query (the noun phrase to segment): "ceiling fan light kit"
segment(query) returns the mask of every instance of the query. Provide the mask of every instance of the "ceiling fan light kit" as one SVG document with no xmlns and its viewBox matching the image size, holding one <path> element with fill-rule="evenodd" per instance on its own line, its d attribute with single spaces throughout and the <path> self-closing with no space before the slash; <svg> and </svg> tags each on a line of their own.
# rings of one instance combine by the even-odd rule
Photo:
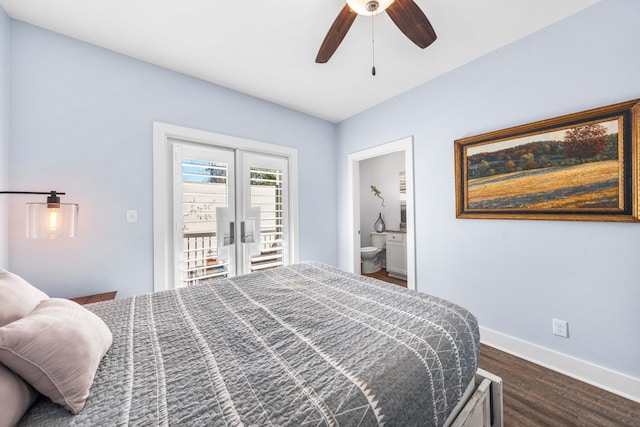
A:
<svg viewBox="0 0 640 427">
<path fill-rule="evenodd" d="M 353 11 L 361 15 L 367 15 L 369 16 L 378 14 L 386 10 L 387 8 L 395 0 L 347 0 L 347 3 L 351 9 Z"/>
<path fill-rule="evenodd" d="M 371 16 L 385 11 L 403 34 L 418 46 L 423 49 L 435 41 L 437 37 L 432 26 L 418 5 L 412 0 L 346 0 L 347 2 L 331 26 L 320 48 L 316 58 L 316 63 L 326 63 L 335 52 L 353 23 L 358 14 Z"/>
</svg>

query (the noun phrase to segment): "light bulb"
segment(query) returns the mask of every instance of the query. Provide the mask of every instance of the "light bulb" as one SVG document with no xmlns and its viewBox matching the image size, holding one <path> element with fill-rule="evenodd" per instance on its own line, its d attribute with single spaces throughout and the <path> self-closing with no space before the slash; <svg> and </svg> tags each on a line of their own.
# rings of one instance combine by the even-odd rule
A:
<svg viewBox="0 0 640 427">
<path fill-rule="evenodd" d="M 49 214 L 49 227 L 51 231 L 56 231 L 58 226 L 57 216 L 58 212 L 57 213 L 58 209 L 54 208 L 51 208 Z"/>
</svg>

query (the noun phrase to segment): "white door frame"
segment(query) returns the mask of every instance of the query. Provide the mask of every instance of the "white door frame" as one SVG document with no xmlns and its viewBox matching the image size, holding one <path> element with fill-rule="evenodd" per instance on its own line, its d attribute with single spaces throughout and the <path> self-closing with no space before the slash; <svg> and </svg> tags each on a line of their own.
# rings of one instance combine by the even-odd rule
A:
<svg viewBox="0 0 640 427">
<path fill-rule="evenodd" d="M 349 226 L 348 233 L 351 252 L 349 259 L 349 271 L 356 274 L 360 274 L 360 264 L 361 260 L 360 251 L 360 191 L 359 162 L 371 158 L 400 151 L 404 152 L 406 177 L 406 194 L 407 254 L 407 288 L 416 290 L 415 222 L 414 209 L 414 181 L 413 158 L 413 137 L 409 136 L 398 140 L 360 151 L 348 155 L 348 180 L 350 184 L 348 188 L 349 212 Z"/>
<path fill-rule="evenodd" d="M 177 140 L 281 156 L 288 158 L 289 211 L 290 263 L 298 262 L 299 256 L 298 197 L 298 169 L 297 150 L 292 148 L 184 127 L 158 122 L 153 122 L 153 194 L 154 240 L 153 248 L 154 254 L 154 291 L 157 292 L 172 288 L 170 281 L 174 277 L 173 258 L 173 231 L 172 210 L 168 208 L 169 204 L 168 197 L 173 184 L 173 175 L 170 169 L 173 140 Z"/>
</svg>

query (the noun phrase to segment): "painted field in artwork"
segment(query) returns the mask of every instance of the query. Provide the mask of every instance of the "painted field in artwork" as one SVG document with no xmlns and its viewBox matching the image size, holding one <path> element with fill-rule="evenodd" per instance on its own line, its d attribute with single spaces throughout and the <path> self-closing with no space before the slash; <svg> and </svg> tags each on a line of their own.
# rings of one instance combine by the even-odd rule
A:
<svg viewBox="0 0 640 427">
<path fill-rule="evenodd" d="M 467 196 L 468 208 L 475 209 L 559 209 L 615 209 L 620 207 L 619 178 L 619 165 L 617 160 L 607 160 L 568 166 L 560 166 L 514 172 L 491 176 L 469 179 Z"/>
</svg>

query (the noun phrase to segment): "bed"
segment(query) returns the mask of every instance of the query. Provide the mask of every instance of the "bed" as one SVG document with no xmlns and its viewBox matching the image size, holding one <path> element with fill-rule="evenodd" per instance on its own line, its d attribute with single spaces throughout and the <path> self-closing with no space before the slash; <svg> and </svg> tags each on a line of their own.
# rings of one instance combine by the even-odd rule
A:
<svg viewBox="0 0 640 427">
<path fill-rule="evenodd" d="M 221 279 L 180 289 L 84 306 L 102 319 L 113 335 L 112 344 L 98 366 L 85 406 L 77 415 L 41 396 L 20 421 L 20 426 L 115 425 L 174 426 L 234 425 L 391 426 L 442 426 L 501 425 L 501 379 L 479 369 L 479 332 L 476 318 L 466 310 L 448 301 L 361 276 L 353 275 L 320 263 L 306 262 L 228 279 Z"/>
</svg>

